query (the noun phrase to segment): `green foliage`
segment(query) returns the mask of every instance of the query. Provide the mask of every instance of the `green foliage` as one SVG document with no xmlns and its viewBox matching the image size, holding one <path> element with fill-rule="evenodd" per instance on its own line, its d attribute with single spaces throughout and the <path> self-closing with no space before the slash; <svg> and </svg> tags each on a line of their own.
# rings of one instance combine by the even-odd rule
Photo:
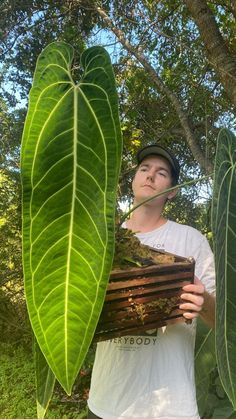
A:
<svg viewBox="0 0 236 419">
<path fill-rule="evenodd" d="M 201 419 L 228 419 L 233 411 L 232 405 L 229 400 L 222 386 L 217 368 L 215 368 L 209 375 L 208 379 L 209 385 L 208 390 L 205 396 L 205 409 Z"/>
<path fill-rule="evenodd" d="M 235 277 L 235 211 L 236 207 L 235 192 L 235 160 L 236 138 L 229 130 L 222 130 L 219 135 L 215 165 L 215 171 L 212 207 L 212 228 L 213 232 L 217 282 L 216 325 L 216 341 L 217 369 L 216 365 L 214 336 L 212 330 L 204 329 L 202 323 L 198 321 L 198 329 L 196 345 L 196 357 L 195 361 L 197 393 L 199 409 L 202 418 L 206 419 L 219 418 L 225 419 L 231 417 L 233 411 L 235 384 L 235 313 L 234 291 Z"/>
<path fill-rule="evenodd" d="M 35 339 L 34 340 L 34 354 L 36 370 L 36 391 L 37 411 L 37 415 L 38 419 L 43 419 L 45 415 L 50 401 L 53 393 L 55 382 L 55 377 L 52 371 L 48 365 L 45 358 L 40 349 Z"/>
<path fill-rule="evenodd" d="M 0 343 L 0 363 L 1 367 L 0 382 L 0 391 L 1 395 L 0 402 L 0 417 L 10 419 L 32 419 L 37 417 L 35 398 L 36 389 L 35 388 L 35 371 L 30 342 L 27 348 L 15 343 Z M 73 393 L 71 397 L 66 397 L 58 385 L 56 386 L 53 398 L 49 410 L 46 415 L 46 419 L 81 419 L 86 417 L 86 402 L 90 377 L 91 366 L 94 356 L 94 350 L 91 349 L 86 359 L 80 374 L 73 388 Z"/>
<path fill-rule="evenodd" d="M 1 62 L 5 63 L 3 75 L 3 80 L 12 83 L 13 87 L 12 96 L 7 92 L 8 89 L 3 86 L 3 96 L 10 101 L 11 106 L 18 102 L 14 94 L 14 89 L 18 84 L 21 98 L 27 97 L 36 63 L 36 59 L 44 47 L 51 42 L 63 40 L 69 42 L 72 46 L 76 47 L 76 51 L 81 52 L 85 49 L 84 39 L 90 32 L 96 22 L 97 18 L 88 11 L 77 6 L 77 2 L 71 1 L 62 2 L 59 0 L 52 1 L 36 0 L 29 0 L 23 3 L 19 0 L 13 2 L 10 0 L 2 0 L 0 7 L 0 52 Z"/>
<path fill-rule="evenodd" d="M 0 286 L 7 283 L 9 287 L 11 281 L 18 282 L 18 286 L 22 277 L 21 254 L 21 222 L 20 218 L 21 214 L 20 186 L 19 165 L 19 139 L 21 132 L 18 125 L 18 116 L 10 113 L 5 103 L 0 98 L 0 188 L 0 234 L 1 238 L 0 249 Z"/>
<path fill-rule="evenodd" d="M 95 47 L 86 50 L 81 57 L 81 65 L 84 70 L 82 80 L 76 85 L 71 78 L 70 68 L 73 57 L 72 48 L 64 43 L 52 43 L 44 50 L 38 59 L 33 86 L 30 95 L 30 104 L 25 126 L 22 145 L 23 221 L 23 249 L 26 299 L 33 329 L 40 347 L 50 367 L 65 390 L 69 393 L 91 342 L 103 303 L 112 262 L 114 243 L 114 223 L 117 186 L 121 155 L 121 140 L 115 83 L 109 56 L 103 48 Z"/>
<path fill-rule="evenodd" d="M 174 200 L 169 202 L 164 209 L 164 213 L 167 218 L 180 223 L 190 225 L 200 231 L 207 236 L 211 230 L 208 214 L 208 210 L 209 206 L 208 202 L 199 203 L 196 197 L 198 193 L 198 185 L 194 185 L 188 196 L 187 192 L 181 192 L 180 190 Z"/>
<path fill-rule="evenodd" d="M 20 189 L 19 174 L 13 172 L 7 173 L 5 169 L 0 169 L 0 233 L 1 237 L 0 254 L 0 285 L 4 285 L 10 289 L 10 286 L 13 281 L 20 289 L 20 280 L 22 277 L 21 254 L 21 241 L 20 198 L 19 193 Z"/>
<path fill-rule="evenodd" d="M 211 373 L 215 370 L 216 366 L 215 347 L 215 339 L 214 332 L 211 328 L 210 330 L 200 319 L 198 320 L 197 331 L 195 350 L 195 377 L 197 394 L 197 398 L 199 413 L 202 416 L 205 411 L 209 412 L 209 406 L 207 406 L 207 402 L 211 380 Z"/>
<path fill-rule="evenodd" d="M 204 152 L 207 157 L 213 158 L 216 143 L 217 121 L 228 126 L 233 125 L 233 118 L 227 111 L 222 113 L 223 109 L 228 101 L 218 82 L 215 74 L 207 63 L 203 46 L 197 29 L 182 3 L 170 1 L 148 2 L 142 2 L 112 1 L 113 8 L 112 16 L 118 27 L 122 28 L 127 38 L 146 55 L 148 62 L 152 64 L 161 80 L 178 98 L 187 112 L 198 144 Z M 143 144 L 148 141 L 159 140 L 171 146 L 179 157 L 189 164 L 192 158 L 188 149 L 184 148 L 184 134 L 175 112 L 165 95 L 153 86 L 147 73 L 136 61 L 122 52 L 124 56 L 119 77 L 121 84 L 121 102 L 122 110 L 133 128 L 141 130 L 140 140 Z M 231 14 L 227 11 L 227 5 L 222 3 L 220 8 L 216 6 L 215 15 L 221 31 L 226 26 L 222 20 L 218 20 L 219 15 L 227 15 L 230 20 L 234 22 Z M 234 38 L 233 33 L 228 31 L 225 41 L 230 43 Z M 235 110 L 229 105 L 228 109 Z"/>
<path fill-rule="evenodd" d="M 32 358 L 21 346 L 16 347 L 11 344 L 5 344 L 1 343 L 0 358 L 1 371 L 0 378 L 0 391 L 1 395 L 0 402 L 0 407 L 1 417 L 5 417 L 10 419 L 19 418 L 32 418 L 36 417 L 36 409 L 34 400 L 35 388 L 35 382 Z"/>
<path fill-rule="evenodd" d="M 212 224 L 214 243 L 214 251 L 216 263 L 216 303 L 217 307 L 216 326 L 216 350 L 219 373 L 225 390 L 235 410 L 236 408 L 236 360 L 235 356 L 236 340 L 236 292 L 235 283 L 236 261 L 235 231 L 236 197 L 236 166 L 235 162 L 236 150 L 236 137 L 229 131 L 225 129 L 219 133 L 215 164 L 215 171 L 212 208 Z"/>
<path fill-rule="evenodd" d="M 5 343 L 8 342 L 19 342 L 23 340 L 27 342 L 29 341 L 31 335 L 29 325 L 25 304 L 20 300 L 15 297 L 16 296 L 12 297 L 13 292 L 11 293 L 4 291 L 0 289 L 0 330 L 1 342 Z"/>
</svg>

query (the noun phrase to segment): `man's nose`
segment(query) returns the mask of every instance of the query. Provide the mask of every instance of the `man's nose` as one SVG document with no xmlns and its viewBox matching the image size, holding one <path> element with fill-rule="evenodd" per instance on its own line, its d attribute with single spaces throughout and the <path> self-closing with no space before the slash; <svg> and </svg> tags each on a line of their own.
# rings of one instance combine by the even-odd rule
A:
<svg viewBox="0 0 236 419">
<path fill-rule="evenodd" d="M 149 180 L 153 182 L 154 178 L 153 174 L 149 173 L 147 176 L 147 180 Z"/>
</svg>

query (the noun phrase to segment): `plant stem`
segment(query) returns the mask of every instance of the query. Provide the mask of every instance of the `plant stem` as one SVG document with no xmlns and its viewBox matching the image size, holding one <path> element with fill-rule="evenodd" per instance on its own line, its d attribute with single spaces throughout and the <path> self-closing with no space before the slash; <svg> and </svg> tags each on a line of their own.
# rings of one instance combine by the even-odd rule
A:
<svg viewBox="0 0 236 419">
<path fill-rule="evenodd" d="M 206 179 L 213 176 L 213 174 L 208 174 L 210 175 L 206 175 L 197 179 L 192 180 L 187 182 L 185 182 L 179 185 L 174 186 L 156 194 L 151 197 L 148 198 L 140 203 L 136 205 L 127 212 L 121 217 L 121 222 L 120 220 L 119 226 L 123 225 L 122 224 L 129 215 L 135 210 L 144 204 L 151 201 L 156 198 L 166 193 L 183 187 L 192 185 L 193 184 Z"/>
</svg>

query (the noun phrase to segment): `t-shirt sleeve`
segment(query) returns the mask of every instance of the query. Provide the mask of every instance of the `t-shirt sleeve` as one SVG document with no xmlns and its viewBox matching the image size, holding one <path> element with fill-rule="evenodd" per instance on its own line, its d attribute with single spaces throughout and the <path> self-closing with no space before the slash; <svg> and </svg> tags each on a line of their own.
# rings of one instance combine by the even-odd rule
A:
<svg viewBox="0 0 236 419">
<path fill-rule="evenodd" d="M 209 293 L 215 293 L 215 269 L 214 258 L 213 253 L 207 240 L 204 236 L 201 236 L 201 240 L 200 240 L 198 245 L 194 252 L 195 256 L 196 265 L 195 266 L 195 274 L 202 282 Z"/>
</svg>

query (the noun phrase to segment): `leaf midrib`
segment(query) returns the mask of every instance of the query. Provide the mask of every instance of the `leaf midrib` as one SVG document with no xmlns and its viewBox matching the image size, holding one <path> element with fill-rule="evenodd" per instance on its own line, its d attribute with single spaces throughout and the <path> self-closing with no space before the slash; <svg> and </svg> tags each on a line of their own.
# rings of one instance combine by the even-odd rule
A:
<svg viewBox="0 0 236 419">
<path fill-rule="evenodd" d="M 77 90 L 78 89 L 74 88 L 74 120 L 73 127 L 74 125 L 73 138 L 73 149 L 74 153 L 73 164 L 73 184 L 72 191 L 71 210 L 71 214 L 69 232 L 69 237 L 67 259 L 67 267 L 65 289 L 65 311 L 64 324 L 65 332 L 64 330 L 65 338 L 65 342 L 64 346 L 65 350 L 65 367 L 67 387 L 69 388 L 68 367 L 68 307 L 68 297 L 69 279 L 71 259 L 72 247 L 72 243 L 73 229 L 75 208 L 76 190 L 76 185 L 77 175 L 76 171 L 77 167 L 77 146 L 78 124 L 77 120 L 78 108 L 78 101 Z"/>
</svg>

